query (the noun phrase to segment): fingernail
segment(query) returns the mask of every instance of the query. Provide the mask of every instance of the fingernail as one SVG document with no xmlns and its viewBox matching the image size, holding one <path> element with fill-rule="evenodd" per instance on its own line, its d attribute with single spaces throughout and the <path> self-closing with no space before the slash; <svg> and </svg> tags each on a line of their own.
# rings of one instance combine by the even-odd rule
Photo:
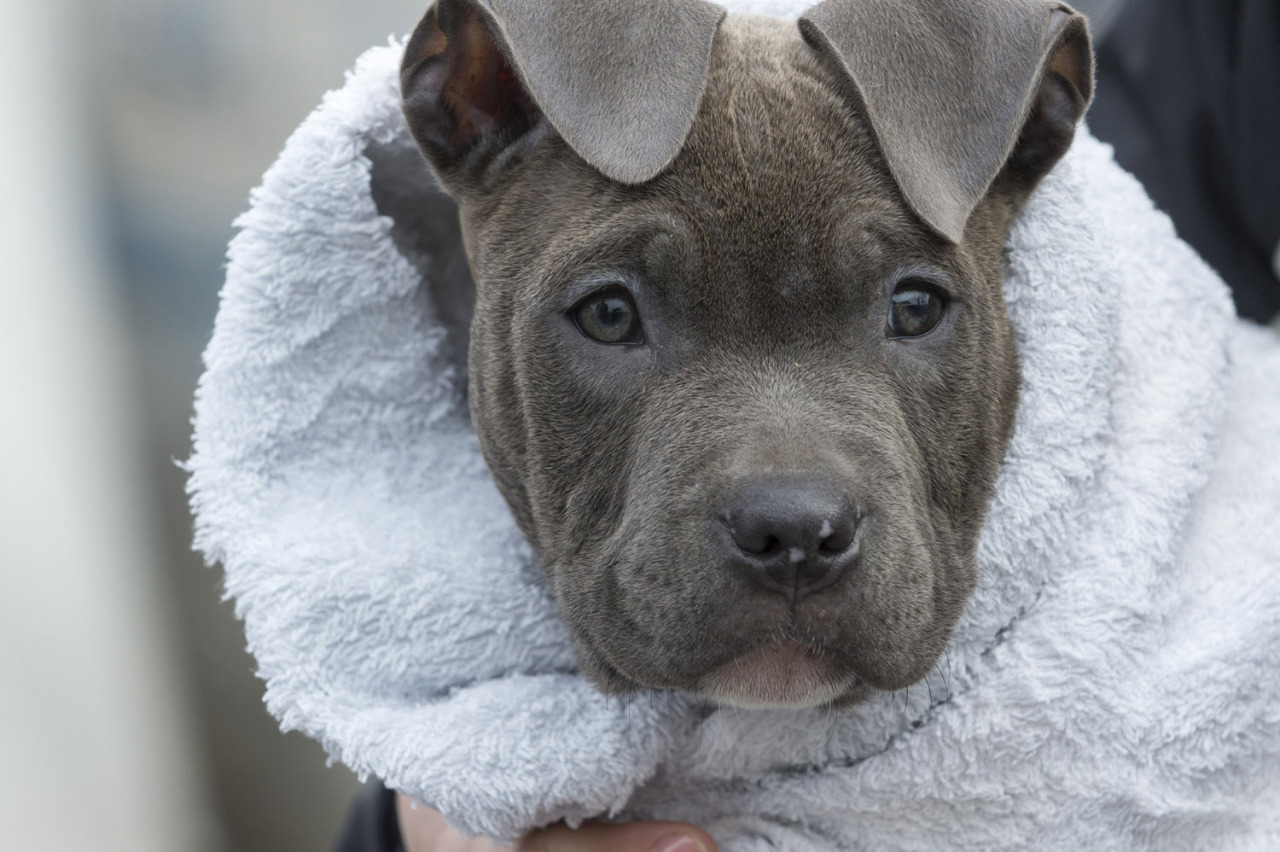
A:
<svg viewBox="0 0 1280 852">
<path fill-rule="evenodd" d="M 652 852 L 706 852 L 705 847 L 699 842 L 688 836 L 675 836 L 665 838 L 657 842 L 652 848 Z"/>
</svg>

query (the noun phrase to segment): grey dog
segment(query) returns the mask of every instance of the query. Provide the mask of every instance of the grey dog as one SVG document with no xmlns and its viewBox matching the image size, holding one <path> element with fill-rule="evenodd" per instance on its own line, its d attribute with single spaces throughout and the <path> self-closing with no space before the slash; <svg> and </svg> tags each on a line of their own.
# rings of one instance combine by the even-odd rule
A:
<svg viewBox="0 0 1280 852">
<path fill-rule="evenodd" d="M 608 691 L 669 688 L 744 707 L 843 704 L 918 681 L 935 665 L 976 583 L 976 545 L 1014 420 L 1019 390 L 1018 355 L 1002 296 L 1002 249 L 1012 222 L 1036 185 L 1067 149 L 1092 94 L 1092 57 L 1085 20 L 1065 5 L 1043 0 L 825 0 L 795 22 L 733 15 L 698 0 L 438 0 L 408 43 L 402 74 L 404 106 L 411 130 L 441 184 L 455 200 L 475 287 L 468 360 L 471 413 L 489 469 L 543 565 L 586 674 Z M 467 321 L 470 296 L 454 305 Z"/>
</svg>

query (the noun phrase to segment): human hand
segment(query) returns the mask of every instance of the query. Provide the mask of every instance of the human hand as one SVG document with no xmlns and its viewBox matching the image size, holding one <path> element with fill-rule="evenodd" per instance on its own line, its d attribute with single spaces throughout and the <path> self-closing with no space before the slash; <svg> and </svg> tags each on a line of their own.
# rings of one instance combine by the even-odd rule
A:
<svg viewBox="0 0 1280 852">
<path fill-rule="evenodd" d="M 465 838 L 447 825 L 439 812 L 423 807 L 413 807 L 411 800 L 402 795 L 396 798 L 397 815 L 406 852 L 717 852 L 717 845 L 706 832 L 693 826 L 677 823 L 587 824 L 576 830 L 559 825 L 533 833 L 512 847 L 499 847 L 486 840 Z"/>
</svg>

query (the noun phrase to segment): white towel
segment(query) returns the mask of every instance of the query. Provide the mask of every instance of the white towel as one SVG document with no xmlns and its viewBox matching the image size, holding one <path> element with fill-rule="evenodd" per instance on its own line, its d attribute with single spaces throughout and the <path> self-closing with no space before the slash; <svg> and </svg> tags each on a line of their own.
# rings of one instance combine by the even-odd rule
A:
<svg viewBox="0 0 1280 852">
<path fill-rule="evenodd" d="M 458 375 L 420 270 L 400 253 L 370 191 L 369 146 L 411 145 L 398 105 L 398 43 L 366 53 L 351 76 L 293 135 L 240 220 L 197 400 L 190 486 L 199 549 L 222 566 L 275 716 L 320 741 L 334 758 L 440 810 L 462 830 L 507 839 L 553 821 L 606 816 L 686 819 L 708 827 L 725 849 L 1280 849 L 1280 343 L 1269 333 L 1234 319 L 1225 288 L 1087 131 L 1038 190 L 1010 237 L 1006 297 L 1019 340 L 1025 382 L 1017 424 L 979 551 L 981 582 L 942 661 L 926 682 L 845 710 L 757 711 L 707 707 L 673 693 L 609 699 L 577 675 L 570 643 L 527 547 L 487 474 L 467 417 Z"/>
</svg>

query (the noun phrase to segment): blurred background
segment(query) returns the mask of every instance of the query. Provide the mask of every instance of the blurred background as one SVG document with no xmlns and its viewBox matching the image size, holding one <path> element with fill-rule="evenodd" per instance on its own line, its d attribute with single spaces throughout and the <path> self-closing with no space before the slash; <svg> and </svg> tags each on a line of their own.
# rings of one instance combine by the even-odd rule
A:
<svg viewBox="0 0 1280 852">
<path fill-rule="evenodd" d="M 4 195 L 0 327 L 0 738 L 0 847 L 15 850 L 235 851 L 326 850 L 359 783 L 344 767 L 328 767 L 321 747 L 297 734 L 282 735 L 261 704 L 262 690 L 230 605 L 221 601 L 221 574 L 193 554 L 183 475 L 174 462 L 189 455 L 191 400 L 214 317 L 232 221 L 291 131 L 365 49 L 411 29 L 427 5 L 421 0 L 0 0 L 0 105 Z"/>
<path fill-rule="evenodd" d="M 192 395 L 217 305 L 231 223 L 287 136 L 364 49 L 411 29 L 427 0 L 0 0 L 0 107 L 5 196 L 0 242 L 7 265 L 0 282 L 0 704 L 0 818 L 6 849 L 319 851 L 327 848 L 358 785 L 348 770 L 328 767 L 320 747 L 298 735 L 283 736 L 261 705 L 261 688 L 230 605 L 221 601 L 220 574 L 192 554 L 183 475 L 174 462 L 187 458 Z M 1083 2 L 1101 32 L 1123 11 L 1116 0 Z"/>
</svg>

